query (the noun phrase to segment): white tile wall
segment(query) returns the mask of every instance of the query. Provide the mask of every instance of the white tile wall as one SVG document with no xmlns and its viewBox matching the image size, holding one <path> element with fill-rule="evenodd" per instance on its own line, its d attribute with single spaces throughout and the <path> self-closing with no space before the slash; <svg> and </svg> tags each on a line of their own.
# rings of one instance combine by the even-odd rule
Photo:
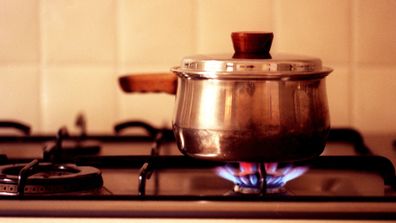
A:
<svg viewBox="0 0 396 223">
<path fill-rule="evenodd" d="M 180 1 L 178 0 L 153 0 L 144 2 L 137 0 L 119 0 L 117 10 L 119 14 L 118 19 L 118 76 L 128 73 L 132 73 L 163 71 L 169 71 L 170 67 L 178 64 L 180 60 L 183 56 L 195 53 L 195 17 L 194 13 L 195 5 L 195 1 L 191 0 Z M 151 123 L 156 126 L 161 127 L 166 126 L 170 127 L 173 110 L 174 101 L 174 97 L 170 95 L 160 94 L 146 94 L 126 95 L 119 90 L 115 84 L 118 91 L 118 111 L 117 121 L 121 121 L 131 119 L 140 119 Z"/>
<path fill-rule="evenodd" d="M 118 39 L 119 41 L 119 58 L 121 65 L 134 67 L 131 71 L 138 71 L 149 68 L 153 66 L 168 70 L 170 66 L 179 63 L 181 57 L 195 52 L 195 33 L 194 0 L 188 0 L 181 1 L 177 0 L 152 0 L 143 2 L 139 0 L 120 0 L 118 5 L 119 19 Z"/>
<path fill-rule="evenodd" d="M 196 18 L 197 52 L 205 54 L 231 52 L 233 51 L 230 34 L 234 31 L 271 31 L 273 18 L 272 7 L 272 1 L 268 0 L 198 0 L 196 7 Z"/>
<path fill-rule="evenodd" d="M 355 38 L 356 44 L 354 48 L 355 52 L 355 61 L 357 65 L 371 65 L 396 66 L 396 19 L 395 15 L 396 5 L 396 1 L 392 0 L 370 1 L 372 0 L 356 1 L 355 30 Z"/>
<path fill-rule="evenodd" d="M 56 129 L 63 125 L 67 126 L 71 133 L 74 129 L 74 124 L 76 116 L 80 113 L 86 114 L 88 131 L 104 132 L 108 132 L 112 130 L 112 125 L 115 121 L 116 111 L 116 105 L 115 101 L 117 81 L 114 74 L 114 69 L 110 67 L 102 67 L 58 66 L 44 69 L 43 74 L 43 85 L 41 94 L 43 102 L 42 107 L 43 125 L 42 130 L 48 132 Z"/>
<path fill-rule="evenodd" d="M 43 46 L 42 48 L 46 64 L 95 64 L 104 64 L 115 65 L 115 53 L 116 37 L 114 1 L 104 0 L 86 0 L 82 1 L 76 0 L 44 0 L 41 2 L 42 10 L 42 30 Z"/>
<path fill-rule="evenodd" d="M 396 0 L 331 0 L 302 0 L 298 1 L 274 0 L 149 0 L 145 1 L 131 0 L 29 0 L 0 0 L 0 96 L 1 100 L 0 119 L 12 118 L 31 123 L 34 131 L 55 131 L 60 125 L 66 125 L 73 130 L 74 118 L 78 112 L 83 111 L 87 115 L 89 131 L 111 131 L 114 122 L 130 119 L 141 119 L 149 121 L 158 126 L 170 125 L 174 97 L 165 94 L 125 95 L 118 88 L 117 77 L 123 74 L 133 72 L 167 71 L 171 66 L 176 65 L 183 56 L 196 53 L 231 52 L 230 31 L 274 31 L 275 37 L 273 51 L 311 55 L 322 58 L 324 64 L 336 70 L 328 77 L 328 93 L 332 126 L 353 126 L 365 132 L 396 132 L 396 106 L 392 101 L 396 92 L 396 17 Z"/>
<path fill-rule="evenodd" d="M 396 128 L 396 123 L 395 119 L 396 111 L 396 106 L 395 102 L 396 94 L 396 66 L 391 67 L 373 66 L 373 67 L 358 69 L 356 71 L 355 96 L 353 113 L 355 124 L 359 129 L 375 132 L 390 132 L 394 133 Z"/>
<path fill-rule="evenodd" d="M 396 9 L 396 2 L 391 0 L 372 1 L 366 0 L 361 1 L 355 1 L 352 20 L 354 26 L 352 51 L 353 53 L 353 77 L 351 85 L 352 89 L 352 122 L 357 128 L 362 129 L 368 132 L 396 132 L 396 104 L 393 103 L 396 93 L 396 14 L 394 13 Z"/>
<path fill-rule="evenodd" d="M 312 55 L 319 57 L 327 64 L 331 63 L 344 64 L 350 61 L 350 50 L 351 39 L 350 14 L 351 2 L 343 0 L 305 0 L 293 1 L 283 0 L 281 1 L 275 1 L 277 13 L 276 39 L 278 46 L 278 51 Z"/>
<path fill-rule="evenodd" d="M 9 66 L 0 66 L 0 100 L 2 104 L 0 108 L 0 120 L 10 119 L 32 125 L 32 131 L 39 131 L 41 126 L 40 119 L 41 121 L 40 112 L 40 101 L 39 92 L 40 82 L 38 68 L 34 66 L 15 66 L 9 65 Z"/>
<path fill-rule="evenodd" d="M 328 101 L 330 112 L 331 122 L 331 126 L 336 127 L 346 127 L 352 125 L 351 120 L 351 111 L 352 107 L 351 102 L 350 76 L 351 70 L 348 66 L 339 66 L 331 65 L 334 71 L 326 78 Z"/>
<path fill-rule="evenodd" d="M 21 0 L 1 0 L 0 3 L 0 64 L 25 63 L 37 63 L 39 60 L 39 39 L 38 0 L 27 1 Z"/>
</svg>

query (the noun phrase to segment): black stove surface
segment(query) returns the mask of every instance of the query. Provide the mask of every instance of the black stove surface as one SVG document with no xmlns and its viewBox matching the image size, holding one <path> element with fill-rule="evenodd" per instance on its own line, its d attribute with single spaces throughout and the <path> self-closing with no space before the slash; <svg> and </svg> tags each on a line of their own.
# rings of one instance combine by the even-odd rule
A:
<svg viewBox="0 0 396 223">
<path fill-rule="evenodd" d="M 9 207 L 0 212 L 0 216 L 100 216 L 130 216 L 225 217 L 317 218 L 320 214 L 321 218 L 381 219 L 386 218 L 396 218 L 395 170 L 391 161 L 382 156 L 375 155 L 365 143 L 360 133 L 352 129 L 331 129 L 327 149 L 331 155 L 324 155 L 311 160 L 276 164 L 280 171 L 287 167 L 307 169 L 303 175 L 284 184 L 276 190 L 266 187 L 247 195 L 235 189 L 235 182 L 219 177 L 218 168 L 238 168 L 242 164 L 197 160 L 184 156 L 177 150 L 171 130 L 154 128 L 143 122 L 129 122 L 129 125 L 144 129 L 147 133 L 142 135 L 92 135 L 84 133 L 75 136 L 69 135 L 65 129 L 60 129 L 56 135 L 29 135 L 0 137 L 0 182 L 0 206 Z M 49 185 L 51 181 L 59 183 L 61 177 L 79 175 L 76 180 L 66 181 L 66 186 L 60 186 L 61 191 L 53 191 Z M 347 144 L 351 154 L 336 155 L 331 145 L 337 147 Z M 96 178 L 81 178 L 82 169 Z M 267 175 L 263 178 L 268 182 L 276 176 Z M 108 207 L 108 211 L 92 203 Z M 280 207 L 277 211 L 273 211 L 273 205 Z M 247 181 L 244 177 L 237 182 Z M 47 165 L 57 166 L 56 170 Z M 30 206 L 33 201 L 36 208 Z M 194 207 L 194 211 L 185 211 Z M 50 169 L 49 173 L 42 169 Z"/>
</svg>

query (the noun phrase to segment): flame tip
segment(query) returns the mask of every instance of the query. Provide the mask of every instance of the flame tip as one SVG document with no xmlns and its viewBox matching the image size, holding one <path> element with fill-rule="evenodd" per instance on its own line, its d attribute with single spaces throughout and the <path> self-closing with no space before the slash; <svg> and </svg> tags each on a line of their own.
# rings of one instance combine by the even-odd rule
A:
<svg viewBox="0 0 396 223">
<path fill-rule="evenodd" d="M 214 168 L 217 175 L 232 182 L 240 188 L 243 187 L 260 189 L 260 182 L 261 174 L 258 167 L 259 163 L 253 163 L 241 162 L 238 169 L 231 165 L 227 165 L 220 167 Z M 279 167 L 278 163 L 266 163 L 264 164 L 267 174 L 265 178 L 267 188 L 277 188 L 284 187 L 286 183 L 302 175 L 310 169 L 305 166 L 295 166 L 288 164 L 282 167 Z"/>
</svg>

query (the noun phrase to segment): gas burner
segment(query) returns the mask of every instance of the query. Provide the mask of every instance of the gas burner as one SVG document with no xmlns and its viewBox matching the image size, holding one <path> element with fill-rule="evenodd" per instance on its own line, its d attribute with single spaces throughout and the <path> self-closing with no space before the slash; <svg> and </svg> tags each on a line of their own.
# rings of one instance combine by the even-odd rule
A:
<svg viewBox="0 0 396 223">
<path fill-rule="evenodd" d="M 30 163 L 26 164 L 13 164 L 0 166 L 0 195 L 5 195 L 16 196 L 40 194 L 41 195 L 48 194 L 55 194 L 94 190 L 102 187 L 103 181 L 100 170 L 96 168 L 88 166 L 77 166 L 73 164 L 65 164 L 39 163 L 36 159 Z"/>
<path fill-rule="evenodd" d="M 285 186 L 287 182 L 304 174 L 309 168 L 301 166 L 299 167 L 294 167 L 290 165 L 279 167 L 277 163 L 253 163 L 241 162 L 238 169 L 234 166 L 228 165 L 216 168 L 217 175 L 218 175 L 234 183 L 233 194 L 282 194 L 286 193 Z"/>
</svg>

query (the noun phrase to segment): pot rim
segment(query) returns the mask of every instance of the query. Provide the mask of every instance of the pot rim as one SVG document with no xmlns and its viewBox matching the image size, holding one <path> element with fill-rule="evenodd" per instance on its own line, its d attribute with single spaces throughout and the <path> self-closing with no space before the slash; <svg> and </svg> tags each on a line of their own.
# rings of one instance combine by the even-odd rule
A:
<svg viewBox="0 0 396 223">
<path fill-rule="evenodd" d="M 284 81 L 291 80 L 307 80 L 320 79 L 325 77 L 333 71 L 333 69 L 328 67 L 323 67 L 322 71 L 314 72 L 292 72 L 294 73 L 288 72 L 274 72 L 268 73 L 258 72 L 240 71 L 231 73 L 227 72 L 205 71 L 196 71 L 192 72 L 183 70 L 180 66 L 176 66 L 171 68 L 172 72 L 176 73 L 176 75 L 182 78 L 193 79 L 203 79 L 226 80 L 280 80 Z"/>
<path fill-rule="evenodd" d="M 197 79 L 258 79 L 271 80 L 314 79 L 325 77 L 334 70 L 328 67 L 323 67 L 320 59 L 312 57 L 284 54 L 273 54 L 270 58 L 262 59 L 248 59 L 234 58 L 229 55 L 222 54 L 220 55 L 196 55 L 183 58 L 180 66 L 171 67 L 171 70 L 182 77 Z"/>
</svg>

